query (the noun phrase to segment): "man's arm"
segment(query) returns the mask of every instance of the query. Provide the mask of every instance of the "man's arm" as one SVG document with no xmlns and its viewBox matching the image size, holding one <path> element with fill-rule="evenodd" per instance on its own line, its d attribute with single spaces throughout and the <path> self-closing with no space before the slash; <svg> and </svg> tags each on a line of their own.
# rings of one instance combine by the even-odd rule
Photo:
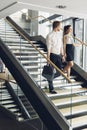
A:
<svg viewBox="0 0 87 130">
<path fill-rule="evenodd" d="M 51 39 L 48 35 L 46 39 L 47 49 L 47 58 L 50 59 L 51 47 Z M 49 65 L 49 62 L 48 63 Z"/>
</svg>

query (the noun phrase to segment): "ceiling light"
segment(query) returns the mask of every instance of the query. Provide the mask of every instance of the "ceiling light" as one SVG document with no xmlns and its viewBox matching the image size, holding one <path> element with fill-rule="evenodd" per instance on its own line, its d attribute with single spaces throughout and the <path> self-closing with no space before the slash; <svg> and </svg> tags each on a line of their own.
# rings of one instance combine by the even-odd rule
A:
<svg viewBox="0 0 87 130">
<path fill-rule="evenodd" d="M 63 9 L 67 7 L 64 5 L 57 5 L 56 8 Z"/>
</svg>

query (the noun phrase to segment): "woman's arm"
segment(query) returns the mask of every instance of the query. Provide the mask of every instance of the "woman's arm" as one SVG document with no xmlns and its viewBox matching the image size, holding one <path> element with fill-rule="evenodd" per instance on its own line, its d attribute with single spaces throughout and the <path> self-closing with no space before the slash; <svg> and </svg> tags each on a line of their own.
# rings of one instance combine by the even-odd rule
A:
<svg viewBox="0 0 87 130">
<path fill-rule="evenodd" d="M 79 42 L 81 43 L 73 43 L 74 46 L 78 46 L 83 45 L 83 42 Z"/>
<path fill-rule="evenodd" d="M 66 56 L 66 49 L 67 37 L 65 35 L 63 39 L 63 44 L 64 52 L 64 56 Z"/>
</svg>

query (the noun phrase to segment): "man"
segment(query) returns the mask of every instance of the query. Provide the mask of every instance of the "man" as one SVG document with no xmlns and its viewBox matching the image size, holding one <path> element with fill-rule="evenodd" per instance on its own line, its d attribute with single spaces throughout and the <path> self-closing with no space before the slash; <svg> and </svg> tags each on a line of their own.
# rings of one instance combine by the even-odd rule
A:
<svg viewBox="0 0 87 130">
<path fill-rule="evenodd" d="M 47 50 L 48 50 L 47 52 L 47 56 L 60 70 L 62 65 L 61 62 L 61 55 L 63 55 L 63 35 L 61 29 L 61 22 L 57 21 L 54 21 L 53 24 L 53 28 L 52 32 L 49 33 L 46 38 Z M 53 81 L 48 81 L 49 87 L 49 92 L 53 94 L 54 94 L 58 93 L 54 90 L 53 84 Z"/>
</svg>

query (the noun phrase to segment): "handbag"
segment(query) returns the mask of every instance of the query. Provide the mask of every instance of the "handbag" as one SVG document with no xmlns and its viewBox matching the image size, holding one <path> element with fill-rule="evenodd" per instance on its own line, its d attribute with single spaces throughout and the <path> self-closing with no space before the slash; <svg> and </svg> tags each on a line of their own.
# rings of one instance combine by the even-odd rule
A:
<svg viewBox="0 0 87 130">
<path fill-rule="evenodd" d="M 54 77 L 54 71 L 52 70 L 54 70 L 52 66 L 50 65 L 46 65 L 43 67 L 42 76 L 44 76 L 48 81 L 52 81 Z"/>
</svg>

